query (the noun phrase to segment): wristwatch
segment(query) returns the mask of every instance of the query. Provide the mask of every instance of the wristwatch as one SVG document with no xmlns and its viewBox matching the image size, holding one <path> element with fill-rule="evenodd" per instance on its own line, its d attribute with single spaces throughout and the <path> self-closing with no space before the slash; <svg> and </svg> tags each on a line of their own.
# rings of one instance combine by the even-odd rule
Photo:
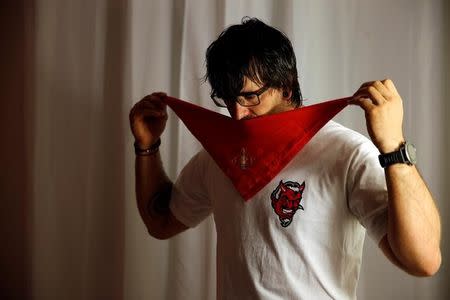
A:
<svg viewBox="0 0 450 300">
<path fill-rule="evenodd" d="M 400 163 L 411 165 L 415 165 L 417 161 L 416 158 L 416 149 L 414 145 L 408 142 L 404 142 L 400 147 L 400 149 L 396 151 L 384 154 L 379 154 L 379 161 L 382 167 L 385 168 L 393 164 Z"/>
</svg>

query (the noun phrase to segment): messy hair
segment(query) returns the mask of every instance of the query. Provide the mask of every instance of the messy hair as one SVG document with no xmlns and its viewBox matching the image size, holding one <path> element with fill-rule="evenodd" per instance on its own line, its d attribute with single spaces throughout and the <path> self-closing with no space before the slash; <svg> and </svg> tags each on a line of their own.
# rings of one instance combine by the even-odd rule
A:
<svg viewBox="0 0 450 300">
<path fill-rule="evenodd" d="M 208 48 L 206 52 L 206 71 L 205 79 L 211 84 L 211 95 L 223 99 L 233 99 L 239 94 L 243 86 L 245 77 L 262 86 L 281 89 L 285 92 L 292 92 L 291 101 L 296 107 L 301 106 L 303 100 L 298 79 L 296 59 L 291 42 L 284 33 L 268 25 L 256 18 L 245 17 L 240 24 L 230 26 L 222 32 L 219 36 Z"/>
</svg>

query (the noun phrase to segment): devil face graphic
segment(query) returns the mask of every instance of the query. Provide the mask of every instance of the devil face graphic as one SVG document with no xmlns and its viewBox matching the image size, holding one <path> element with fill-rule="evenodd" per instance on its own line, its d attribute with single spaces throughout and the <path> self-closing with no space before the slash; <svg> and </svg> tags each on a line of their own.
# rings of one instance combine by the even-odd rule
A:
<svg viewBox="0 0 450 300">
<path fill-rule="evenodd" d="M 276 189 L 272 192 L 271 196 L 271 200 L 272 206 L 275 212 L 278 216 L 282 226 L 287 227 L 292 221 L 294 215 L 298 209 L 305 210 L 300 203 L 302 198 L 302 194 L 305 187 L 305 181 L 300 185 L 299 183 L 291 181 L 286 181 L 284 184 L 281 180 Z"/>
</svg>

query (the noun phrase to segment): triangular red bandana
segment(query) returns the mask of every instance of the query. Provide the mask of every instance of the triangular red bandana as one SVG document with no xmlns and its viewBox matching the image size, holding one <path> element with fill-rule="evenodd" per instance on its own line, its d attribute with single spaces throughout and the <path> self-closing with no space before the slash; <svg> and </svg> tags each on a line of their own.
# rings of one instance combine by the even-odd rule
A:
<svg viewBox="0 0 450 300">
<path fill-rule="evenodd" d="M 173 97 L 166 97 L 164 100 L 183 122 L 194 136 L 196 137 L 222 170 L 231 180 L 236 189 L 246 201 L 252 197 L 276 176 L 318 131 L 331 119 L 347 105 L 349 98 L 338 99 L 300 108 L 285 112 L 238 121 L 226 116 Z"/>
</svg>

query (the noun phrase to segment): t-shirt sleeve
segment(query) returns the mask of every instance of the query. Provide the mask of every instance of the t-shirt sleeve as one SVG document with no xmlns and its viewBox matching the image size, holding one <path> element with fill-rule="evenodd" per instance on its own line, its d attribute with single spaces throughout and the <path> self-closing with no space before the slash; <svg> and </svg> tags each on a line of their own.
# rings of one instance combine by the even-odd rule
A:
<svg viewBox="0 0 450 300">
<path fill-rule="evenodd" d="M 378 159 L 379 152 L 372 142 L 364 137 L 352 154 L 348 172 L 347 182 L 348 200 L 349 207 L 352 213 L 357 217 L 359 221 L 366 229 L 370 237 L 378 244 L 382 238 L 387 232 L 387 205 L 388 197 L 384 171 L 380 165 Z"/>
<path fill-rule="evenodd" d="M 208 164 L 209 164 L 208 157 L 205 151 L 199 151 L 188 163 L 183 169 L 179 175 L 173 187 L 170 205 L 171 212 L 176 218 L 178 220 L 189 227 L 195 227 L 203 220 L 212 213 L 212 207 L 207 190 L 207 182 L 206 180 Z"/>
</svg>

